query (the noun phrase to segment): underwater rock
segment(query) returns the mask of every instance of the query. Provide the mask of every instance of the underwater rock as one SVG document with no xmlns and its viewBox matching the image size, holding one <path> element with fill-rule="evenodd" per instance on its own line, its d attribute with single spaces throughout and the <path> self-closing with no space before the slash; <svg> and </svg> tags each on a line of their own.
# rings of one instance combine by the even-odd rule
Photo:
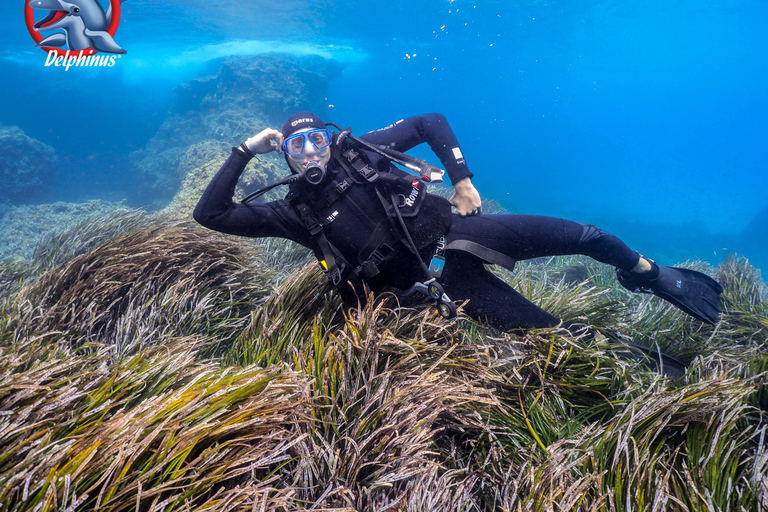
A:
<svg viewBox="0 0 768 512">
<path fill-rule="evenodd" d="M 286 56 L 267 55 L 257 58 L 249 57 L 235 58 L 223 61 L 215 74 L 192 80 L 176 89 L 177 100 L 168 117 L 143 149 L 133 153 L 131 158 L 138 173 L 142 192 L 154 198 L 157 204 L 167 203 L 189 171 L 183 161 L 190 146 L 208 140 L 220 141 L 230 147 L 239 143 L 268 126 L 279 127 L 289 114 L 302 109 L 322 112 L 328 81 L 338 72 L 335 63 L 319 57 L 294 58 Z"/>
<path fill-rule="evenodd" d="M 46 197 L 50 191 L 49 186 L 56 173 L 58 158 L 53 148 L 35 139 L 28 136 L 17 126 L 0 126 L 0 181 L 4 189 L 0 195 L 0 203 L 17 204 L 35 203 Z"/>
<path fill-rule="evenodd" d="M 741 248 L 741 253 L 749 257 L 754 264 L 764 269 L 768 268 L 768 206 L 757 213 L 751 220 L 747 227 L 741 234 L 739 244 Z"/>
<path fill-rule="evenodd" d="M 259 114 L 268 120 L 282 123 L 286 117 L 298 110 L 322 107 L 326 96 L 327 82 L 341 70 L 336 63 L 317 56 L 299 58 L 273 54 L 259 57 L 239 57 L 224 61 L 215 75 L 191 80 L 177 89 L 177 112 L 204 112 L 211 122 L 208 128 L 238 130 L 237 118 L 225 118 L 215 115 L 217 110 L 225 108 Z M 242 126 L 241 136 L 251 135 L 252 126 Z"/>
<path fill-rule="evenodd" d="M 60 202 L 37 205 L 26 205 L 7 208 L 0 219 L 0 260 L 12 260 L 27 259 L 31 257 L 38 242 L 50 234 L 61 232 L 88 218 L 107 215 L 126 206 L 122 203 L 116 203 L 99 200 L 94 200 L 83 203 L 70 203 Z"/>
<path fill-rule="evenodd" d="M 180 170 L 184 173 L 185 177 L 180 189 L 168 206 L 159 213 L 164 217 L 175 220 L 187 220 L 192 218 L 192 213 L 203 192 L 223 163 L 229 156 L 232 148 L 227 144 L 219 141 L 208 139 L 193 145 L 187 150 L 181 161 Z M 270 182 L 277 180 L 279 175 L 288 173 L 285 164 L 275 155 L 260 155 L 249 162 L 235 190 L 235 198 L 242 198 L 250 192 Z"/>
<path fill-rule="evenodd" d="M 741 242 L 743 246 L 752 249 L 760 249 L 764 252 L 768 252 L 768 206 L 760 211 L 753 217 L 745 230 L 741 233 Z"/>
</svg>

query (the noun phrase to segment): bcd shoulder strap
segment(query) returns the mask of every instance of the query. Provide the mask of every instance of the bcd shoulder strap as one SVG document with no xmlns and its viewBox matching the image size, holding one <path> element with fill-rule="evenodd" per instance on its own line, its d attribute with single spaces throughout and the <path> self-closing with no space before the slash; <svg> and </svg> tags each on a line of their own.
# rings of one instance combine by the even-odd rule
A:
<svg viewBox="0 0 768 512">
<path fill-rule="evenodd" d="M 343 257 L 335 251 L 323 232 L 323 227 L 317 216 L 309 206 L 294 193 L 289 194 L 289 203 L 295 207 L 299 214 L 305 226 L 318 245 L 323 255 L 323 259 L 320 264 L 329 280 L 333 285 L 338 286 L 341 284 L 342 274 L 347 265 Z"/>
<path fill-rule="evenodd" d="M 363 178 L 363 183 L 375 183 L 379 178 L 379 173 L 364 160 L 361 156 L 361 152 L 353 148 L 349 148 L 341 151 L 341 155 L 337 155 L 337 161 L 347 173 L 349 177 L 356 181 L 354 177 L 359 176 Z"/>
</svg>

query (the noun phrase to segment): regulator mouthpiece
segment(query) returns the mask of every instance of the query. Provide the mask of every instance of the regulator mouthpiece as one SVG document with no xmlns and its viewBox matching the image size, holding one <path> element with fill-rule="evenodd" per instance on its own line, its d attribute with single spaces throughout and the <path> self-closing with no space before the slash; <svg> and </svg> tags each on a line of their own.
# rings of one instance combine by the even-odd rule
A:
<svg viewBox="0 0 768 512">
<path fill-rule="evenodd" d="M 318 165 L 313 165 L 308 167 L 307 167 L 305 171 L 303 172 L 304 178 L 309 184 L 313 185 L 317 185 L 321 183 L 324 179 L 326 174 L 324 169 Z"/>
</svg>

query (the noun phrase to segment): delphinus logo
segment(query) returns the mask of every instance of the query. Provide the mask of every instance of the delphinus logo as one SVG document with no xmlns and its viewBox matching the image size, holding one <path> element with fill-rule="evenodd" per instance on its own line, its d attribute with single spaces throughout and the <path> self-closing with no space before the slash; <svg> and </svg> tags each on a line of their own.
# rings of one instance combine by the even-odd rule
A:
<svg viewBox="0 0 768 512">
<path fill-rule="evenodd" d="M 25 19 L 28 30 L 32 38 L 48 55 L 44 66 L 64 67 L 67 72 L 70 67 L 112 67 L 125 51 L 115 42 L 114 37 L 120 22 L 120 5 L 123 0 L 101 0 L 110 3 L 106 12 L 98 0 L 25 0 Z M 35 22 L 35 13 L 48 11 L 41 19 Z M 42 32 L 54 32 L 44 36 Z"/>
</svg>

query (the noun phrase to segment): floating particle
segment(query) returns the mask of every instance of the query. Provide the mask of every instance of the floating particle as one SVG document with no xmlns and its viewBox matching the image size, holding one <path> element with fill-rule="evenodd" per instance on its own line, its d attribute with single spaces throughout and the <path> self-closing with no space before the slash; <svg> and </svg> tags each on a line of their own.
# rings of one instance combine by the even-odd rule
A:
<svg viewBox="0 0 768 512">
<path fill-rule="evenodd" d="M 328 108 L 335 108 L 335 105 L 334 104 L 330 104 L 329 103 Z"/>
<path fill-rule="evenodd" d="M 492 42 L 491 44 L 490 42 L 489 47 L 493 47 L 494 46 Z"/>
<path fill-rule="evenodd" d="M 440 28 L 441 31 L 444 31 L 446 26 L 447 25 L 442 25 Z"/>
</svg>

